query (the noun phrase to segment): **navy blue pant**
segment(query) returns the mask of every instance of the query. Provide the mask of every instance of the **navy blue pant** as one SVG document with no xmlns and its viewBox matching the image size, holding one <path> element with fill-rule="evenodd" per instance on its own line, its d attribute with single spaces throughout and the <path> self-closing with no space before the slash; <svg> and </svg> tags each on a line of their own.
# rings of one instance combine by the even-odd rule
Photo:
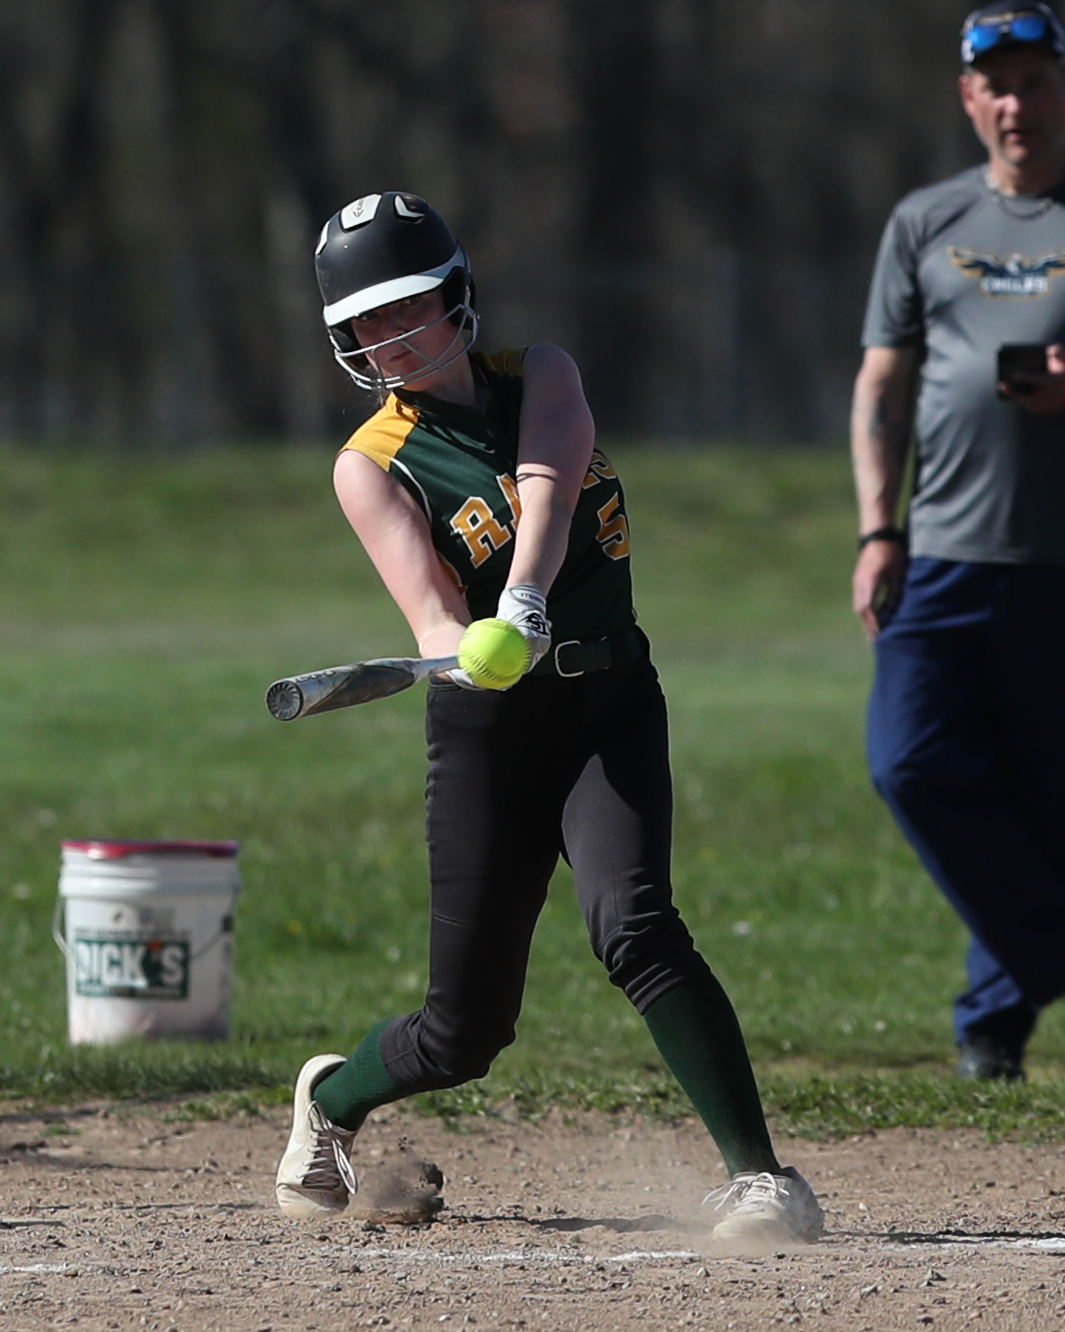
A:
<svg viewBox="0 0 1065 1332">
<path fill-rule="evenodd" d="M 917 558 L 911 561 L 900 605 L 884 620 L 876 645 L 876 670 L 868 714 L 868 757 L 873 780 L 923 864 L 969 928 L 968 990 L 955 1001 L 955 1033 L 959 1042 L 977 1032 L 993 1034 L 1020 1053 L 1041 1008 L 1065 992 L 1065 568 L 980 564 Z"/>
</svg>

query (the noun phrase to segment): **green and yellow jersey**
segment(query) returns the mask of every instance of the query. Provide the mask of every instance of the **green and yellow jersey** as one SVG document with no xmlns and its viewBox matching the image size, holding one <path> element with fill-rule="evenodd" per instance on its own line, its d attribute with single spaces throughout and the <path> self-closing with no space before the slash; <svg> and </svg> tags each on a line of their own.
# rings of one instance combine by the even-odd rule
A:
<svg viewBox="0 0 1065 1332">
<path fill-rule="evenodd" d="M 390 395 L 380 410 L 359 428 L 343 447 L 363 453 L 403 485 L 426 514 L 438 557 L 465 598 L 473 619 L 493 616 L 511 564 L 521 505 L 515 480 L 523 383 L 523 350 L 469 354 L 476 378 L 488 388 L 491 397 L 485 412 L 402 389 Z M 547 600 L 555 644 L 596 639 L 625 631 L 634 624 L 629 553 L 629 532 L 620 480 L 603 452 L 594 450 L 572 521 L 567 555 Z"/>
</svg>

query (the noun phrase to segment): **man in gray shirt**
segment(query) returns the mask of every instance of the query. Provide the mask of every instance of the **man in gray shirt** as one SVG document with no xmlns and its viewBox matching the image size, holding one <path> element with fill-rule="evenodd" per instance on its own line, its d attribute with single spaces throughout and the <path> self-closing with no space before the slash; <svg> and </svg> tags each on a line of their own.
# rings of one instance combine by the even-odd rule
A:
<svg viewBox="0 0 1065 1332">
<path fill-rule="evenodd" d="M 854 607 L 876 647 L 876 671 L 869 709 L 868 746 L 872 778 L 923 863 L 969 927 L 968 988 L 954 1003 L 960 1074 L 978 1078 L 1023 1076 L 1022 1056 L 1040 1009 L 1065 992 L 1065 380 L 1065 32 L 1047 6 L 999 4 L 973 11 L 963 27 L 960 97 L 988 156 L 988 163 L 904 198 L 888 223 L 878 256 L 863 335 L 865 351 L 853 398 L 852 447 L 859 507 L 859 556 L 853 579 Z M 916 440 L 914 489 L 905 532 L 896 523 L 911 434 Z"/>
</svg>

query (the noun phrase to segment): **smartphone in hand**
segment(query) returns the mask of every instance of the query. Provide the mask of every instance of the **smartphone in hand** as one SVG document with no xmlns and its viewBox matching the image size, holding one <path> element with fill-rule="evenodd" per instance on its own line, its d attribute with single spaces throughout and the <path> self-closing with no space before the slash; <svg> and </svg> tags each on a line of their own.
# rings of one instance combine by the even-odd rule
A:
<svg viewBox="0 0 1065 1332">
<path fill-rule="evenodd" d="M 1007 384 L 1015 394 L 1032 393 L 1034 386 L 1016 378 L 1019 375 L 1047 373 L 1047 348 L 1041 344 L 1005 344 L 999 347 L 997 357 L 997 370 L 998 382 Z"/>
</svg>

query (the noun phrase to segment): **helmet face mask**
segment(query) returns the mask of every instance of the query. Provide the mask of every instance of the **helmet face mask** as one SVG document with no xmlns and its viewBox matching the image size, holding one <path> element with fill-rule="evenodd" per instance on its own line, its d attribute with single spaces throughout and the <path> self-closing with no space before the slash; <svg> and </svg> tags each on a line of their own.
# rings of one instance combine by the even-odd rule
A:
<svg viewBox="0 0 1065 1332">
<path fill-rule="evenodd" d="M 316 252 L 316 271 L 324 302 L 323 316 L 337 361 L 361 389 L 380 392 L 416 383 L 433 371 L 445 369 L 466 352 L 477 336 L 478 320 L 475 308 L 475 290 L 466 255 L 441 217 L 419 196 L 392 191 L 360 198 L 339 211 L 323 228 Z M 434 290 L 441 291 L 445 311 L 420 326 L 370 345 L 361 346 L 352 321 L 359 316 Z M 419 364 L 401 373 L 384 374 L 374 354 L 396 346 L 415 354 Z M 430 356 L 411 341 L 447 320 L 455 326 L 455 334 L 443 350 Z"/>
<path fill-rule="evenodd" d="M 352 330 L 352 319 L 344 326 L 327 326 L 336 361 L 360 388 L 369 391 L 388 391 L 417 382 L 434 370 L 443 370 L 466 352 L 477 336 L 479 321 L 472 303 L 472 293 L 464 283 L 464 299 L 429 322 L 369 345 L 362 345 Z M 399 346 L 418 357 L 421 364 L 402 374 L 385 375 L 374 358 L 377 352 Z M 448 321 L 454 325 L 454 334 L 444 350 L 434 357 L 415 345 L 410 340 Z"/>
</svg>

